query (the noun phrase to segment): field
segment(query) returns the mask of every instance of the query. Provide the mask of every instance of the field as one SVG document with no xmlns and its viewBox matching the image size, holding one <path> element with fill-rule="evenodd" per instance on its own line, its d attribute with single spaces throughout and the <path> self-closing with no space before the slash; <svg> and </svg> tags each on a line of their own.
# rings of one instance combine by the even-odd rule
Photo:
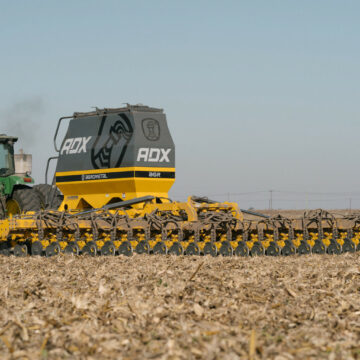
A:
<svg viewBox="0 0 360 360">
<path fill-rule="evenodd" d="M 0 291 L 0 353 L 2 359 L 71 359 L 75 358 L 88 359 L 201 359 L 331 359 L 360 358 L 360 254 L 348 254 L 337 256 L 325 256 L 236 258 L 145 256 L 96 258 L 63 256 L 56 258 L 28 258 L 0 257 L 1 286 Z"/>
<path fill-rule="evenodd" d="M 279 214 L 286 217 L 294 219 L 301 218 L 307 210 L 270 210 L 266 209 L 264 210 L 253 210 L 253 211 L 270 216 L 275 216 Z M 346 215 L 353 214 L 359 214 L 360 210 L 358 209 L 350 210 L 340 209 L 337 209 L 333 210 L 326 210 L 335 216 L 335 218 L 340 219 L 344 216 Z M 244 214 L 244 218 L 246 219 L 253 220 L 258 220 L 259 218 L 260 217 L 251 216 L 253 215 Z"/>
</svg>

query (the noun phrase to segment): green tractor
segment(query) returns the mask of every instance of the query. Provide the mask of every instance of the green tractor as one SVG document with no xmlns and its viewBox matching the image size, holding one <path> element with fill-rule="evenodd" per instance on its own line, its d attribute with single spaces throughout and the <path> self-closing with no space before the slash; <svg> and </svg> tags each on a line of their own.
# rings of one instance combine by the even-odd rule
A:
<svg viewBox="0 0 360 360">
<path fill-rule="evenodd" d="M 41 198 L 39 192 L 36 188 L 38 185 L 33 188 L 34 180 L 30 175 L 31 169 L 31 155 L 23 155 L 25 154 L 14 155 L 14 144 L 19 138 L 0 134 L 0 218 L 11 216 L 28 211 L 36 211 L 41 209 Z"/>
</svg>

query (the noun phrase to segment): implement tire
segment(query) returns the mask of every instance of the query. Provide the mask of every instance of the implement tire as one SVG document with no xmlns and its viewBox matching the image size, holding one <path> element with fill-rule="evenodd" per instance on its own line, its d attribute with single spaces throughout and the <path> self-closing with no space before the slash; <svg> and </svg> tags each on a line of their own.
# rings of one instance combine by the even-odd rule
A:
<svg viewBox="0 0 360 360">
<path fill-rule="evenodd" d="M 6 242 L 0 242 L 0 255 L 9 256 L 10 256 L 11 252 L 10 251 L 11 246 L 10 243 Z"/>
<path fill-rule="evenodd" d="M 326 248 L 322 241 L 320 240 L 315 240 L 315 243 L 312 249 L 312 253 L 315 254 L 325 254 L 326 252 Z"/>
<path fill-rule="evenodd" d="M 301 243 L 299 247 L 297 249 L 297 253 L 300 255 L 304 255 L 311 254 L 312 250 L 311 251 L 311 246 L 305 241 L 301 241 Z"/>
<path fill-rule="evenodd" d="M 287 240 L 285 241 L 285 245 L 281 250 L 281 255 L 286 256 L 288 256 L 296 254 L 296 247 L 290 242 L 292 241 Z"/>
<path fill-rule="evenodd" d="M 265 255 L 265 250 L 261 242 L 257 241 L 255 241 L 250 251 L 251 256 L 261 256 Z"/>
<path fill-rule="evenodd" d="M 164 242 L 160 241 L 161 242 L 157 242 L 153 248 L 153 254 L 161 254 L 165 255 L 169 252 L 168 251 L 166 244 Z"/>
<path fill-rule="evenodd" d="M 342 249 L 343 253 L 350 252 L 350 253 L 354 253 L 356 250 L 356 245 L 349 239 L 345 239 L 344 243 L 342 247 Z"/>
<path fill-rule="evenodd" d="M 31 255 L 34 256 L 42 256 L 44 251 L 42 243 L 40 241 L 36 241 L 31 244 Z"/>
<path fill-rule="evenodd" d="M 236 256 L 247 257 L 249 256 L 250 252 L 250 251 L 247 245 L 244 241 L 239 241 L 238 246 L 235 248 L 234 253 Z"/>
<path fill-rule="evenodd" d="M 26 245 L 27 244 L 16 244 L 14 248 L 14 256 L 19 257 L 26 257 L 28 254 L 28 249 Z"/>
<path fill-rule="evenodd" d="M 195 242 L 191 242 L 187 247 L 185 253 L 186 255 L 193 256 L 198 256 L 200 255 L 200 251 L 199 247 Z"/>
<path fill-rule="evenodd" d="M 135 252 L 138 254 L 149 254 L 150 252 L 150 247 L 147 241 L 143 240 L 136 245 Z"/>
<path fill-rule="evenodd" d="M 90 241 L 83 247 L 82 252 L 82 254 L 89 256 L 94 257 L 96 256 L 98 251 L 97 248 L 96 243 L 94 241 Z"/>
<path fill-rule="evenodd" d="M 170 255 L 173 255 L 180 256 L 184 254 L 184 250 L 182 246 L 179 242 L 174 242 L 173 244 L 168 251 L 169 256 Z"/>
<path fill-rule="evenodd" d="M 219 250 L 219 255 L 220 255 L 224 257 L 229 257 L 233 256 L 233 249 L 229 241 L 223 241 Z"/>
<path fill-rule="evenodd" d="M 33 188 L 27 187 L 19 187 L 14 189 L 12 196 L 7 199 L 6 201 L 7 215 L 14 215 L 29 211 L 40 211 L 41 207 L 39 199 L 36 193 Z"/>
<path fill-rule="evenodd" d="M 64 252 L 65 254 L 69 254 L 77 256 L 79 255 L 80 251 L 79 247 L 76 242 L 69 242 L 67 246 L 65 247 Z"/>
<path fill-rule="evenodd" d="M 281 250 L 279 246 L 273 241 L 271 241 L 268 247 L 265 251 L 266 255 L 269 256 L 279 256 L 281 252 Z"/>
<path fill-rule="evenodd" d="M 333 254 L 337 254 L 338 255 L 342 253 L 342 248 L 340 244 L 335 241 L 337 240 L 332 240 L 330 244 L 327 248 L 327 253 L 333 255 Z"/>
<path fill-rule="evenodd" d="M 51 257 L 59 255 L 61 251 L 61 248 L 58 242 L 53 242 L 47 246 L 45 250 L 45 256 L 47 257 Z"/>
<path fill-rule="evenodd" d="M 203 249 L 203 253 L 206 257 L 206 255 L 211 255 L 212 257 L 216 257 L 218 253 L 218 252 L 217 248 L 215 244 L 211 242 L 206 242 L 206 243 Z"/>
<path fill-rule="evenodd" d="M 102 248 L 100 250 L 100 254 L 103 256 L 115 256 L 116 254 L 116 248 L 112 241 L 106 241 Z"/>
</svg>

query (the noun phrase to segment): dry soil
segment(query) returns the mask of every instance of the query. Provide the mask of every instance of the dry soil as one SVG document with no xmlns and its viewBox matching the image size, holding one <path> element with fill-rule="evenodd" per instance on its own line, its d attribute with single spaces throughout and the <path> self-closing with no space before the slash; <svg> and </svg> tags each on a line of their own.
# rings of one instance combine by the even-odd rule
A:
<svg viewBox="0 0 360 360">
<path fill-rule="evenodd" d="M 360 358 L 360 254 L 338 256 L 316 255 L 272 258 L 268 257 L 248 258 L 223 258 L 148 256 L 94 258 L 63 256 L 56 258 L 28 258 L 0 257 L 0 358 L 5 359 L 27 358 L 34 359 L 199 359 L 343 359 Z"/>
</svg>

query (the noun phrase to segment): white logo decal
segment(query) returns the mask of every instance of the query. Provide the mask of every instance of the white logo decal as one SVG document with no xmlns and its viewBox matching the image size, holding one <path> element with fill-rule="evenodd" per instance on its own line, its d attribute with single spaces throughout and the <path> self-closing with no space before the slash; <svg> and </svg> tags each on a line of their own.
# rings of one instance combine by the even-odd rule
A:
<svg viewBox="0 0 360 360">
<path fill-rule="evenodd" d="M 87 151 L 86 146 L 92 137 L 93 136 L 88 136 L 90 137 L 84 137 L 70 138 L 66 139 L 64 143 L 60 152 L 61 156 L 63 153 L 68 154 L 73 154 L 86 153 Z"/>
<path fill-rule="evenodd" d="M 108 178 L 107 174 L 85 174 L 83 180 L 95 180 L 106 179 Z"/>
<path fill-rule="evenodd" d="M 149 172 L 149 177 L 158 178 L 162 177 L 161 176 L 161 173 L 159 172 Z"/>
<path fill-rule="evenodd" d="M 171 148 L 167 149 L 159 148 L 140 148 L 138 151 L 137 159 L 138 163 L 139 161 L 152 162 L 170 162 L 169 157 L 170 151 L 171 153 Z"/>
</svg>

